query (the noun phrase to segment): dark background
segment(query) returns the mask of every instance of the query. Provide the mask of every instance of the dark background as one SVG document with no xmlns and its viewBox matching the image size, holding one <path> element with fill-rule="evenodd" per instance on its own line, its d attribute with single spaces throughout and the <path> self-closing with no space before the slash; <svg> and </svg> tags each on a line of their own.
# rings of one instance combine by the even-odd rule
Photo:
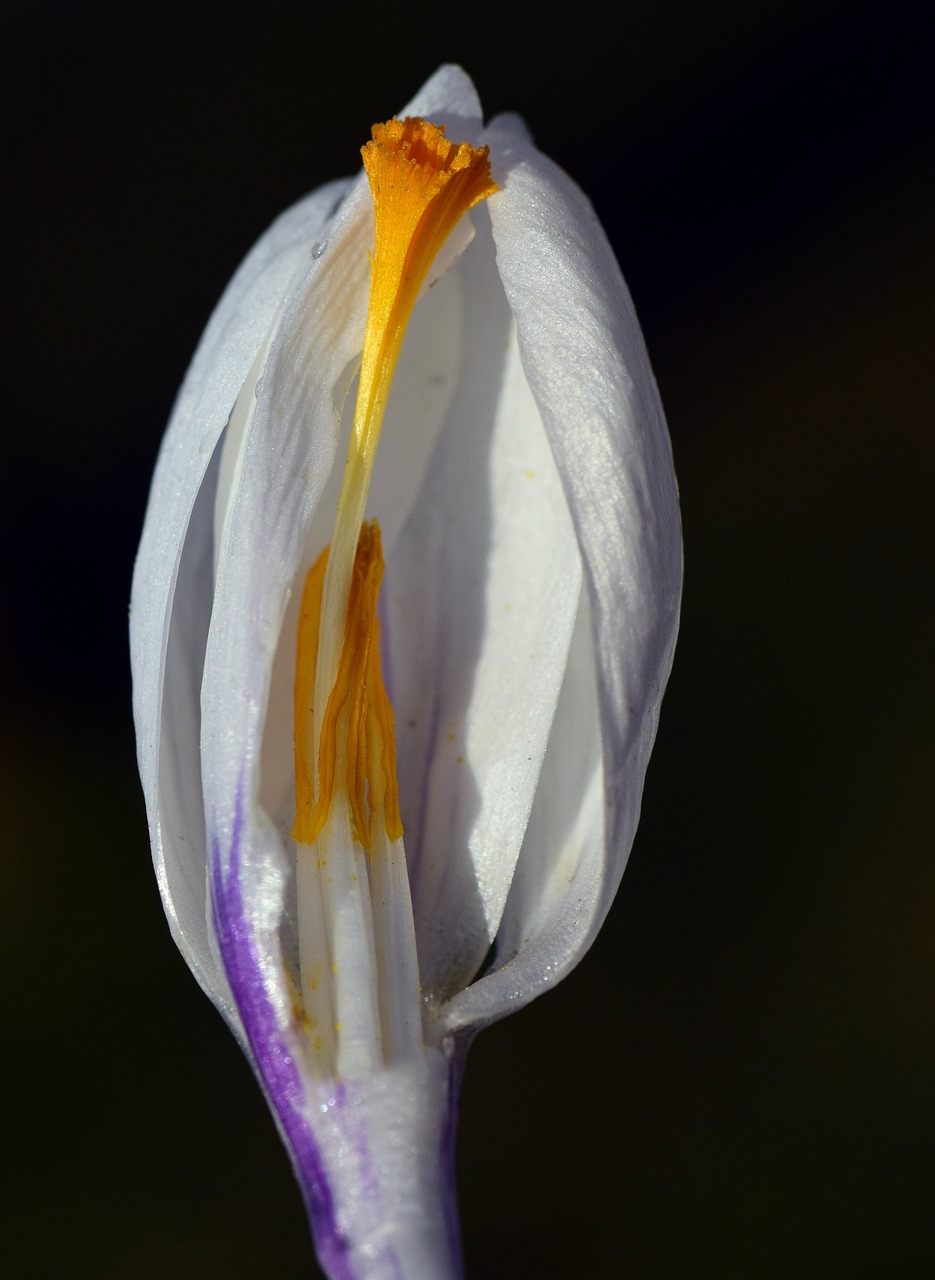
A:
<svg viewBox="0 0 935 1280">
<path fill-rule="evenodd" d="M 683 498 L 686 576 L 682 634 L 632 859 L 610 920 L 590 955 L 560 990 L 480 1037 L 468 1063 L 458 1164 L 465 1243 L 471 1277 L 920 1277 L 935 1274 L 935 869 L 933 865 L 931 296 L 934 279 L 933 93 L 922 36 L 899 4 L 790 0 L 623 3 L 609 28 L 590 1 L 545 8 L 142 0 L 2 5 L 6 343 L 1 516 L 4 524 L 1 926 L 5 1274 L 14 1277 L 297 1279 L 315 1274 L 298 1192 L 248 1068 L 171 945 L 154 884 L 134 761 L 125 630 L 131 568 L 155 452 L 177 387 L 211 307 L 247 247 L 282 208 L 321 181 L 352 171 L 370 124 L 401 106 L 441 60 L 459 60 L 474 76 L 487 111 L 520 110 L 539 141 L 591 194 L 632 287 L 667 408 Z"/>
</svg>

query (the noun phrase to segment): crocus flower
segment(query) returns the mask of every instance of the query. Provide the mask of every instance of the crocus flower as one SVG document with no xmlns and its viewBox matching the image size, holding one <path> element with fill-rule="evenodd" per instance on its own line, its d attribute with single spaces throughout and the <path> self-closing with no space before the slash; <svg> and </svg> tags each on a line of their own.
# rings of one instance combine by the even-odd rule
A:
<svg viewBox="0 0 935 1280">
<path fill-rule="evenodd" d="M 159 457 L 133 584 L 131 636 L 138 749 L 157 876 L 172 932 L 194 974 L 233 1030 L 265 1091 L 303 1191 L 322 1266 L 331 1277 L 443 1277 L 461 1274 L 451 1163 L 458 1081 L 471 1034 L 555 984 L 583 955 L 608 911 L 631 845 L 677 627 L 681 566 L 677 494 L 664 418 L 631 301 L 605 236 L 580 189 L 536 149 L 519 119 L 501 116 L 485 127 L 473 85 L 459 68 L 443 67 L 364 149 L 366 175 L 321 187 L 275 222 L 238 270 L 211 319 L 182 388 Z"/>
</svg>

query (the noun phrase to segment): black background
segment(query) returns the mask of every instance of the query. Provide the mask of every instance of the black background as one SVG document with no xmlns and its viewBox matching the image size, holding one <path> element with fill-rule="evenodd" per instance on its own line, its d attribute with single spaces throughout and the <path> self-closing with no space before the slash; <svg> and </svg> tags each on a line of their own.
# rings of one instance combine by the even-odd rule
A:
<svg viewBox="0 0 935 1280">
<path fill-rule="evenodd" d="M 156 892 L 134 762 L 125 633 L 129 581 L 152 464 L 175 391 L 211 307 L 247 247 L 281 209 L 321 181 L 353 171 L 371 123 L 399 109 L 441 60 L 460 61 L 474 76 L 487 112 L 514 109 L 594 200 L 634 293 L 668 413 L 683 501 L 686 571 L 683 628 L 633 856 L 610 921 L 590 954 L 560 990 L 480 1037 L 468 1060 L 458 1174 L 471 1277 L 926 1277 L 935 1271 L 935 868 L 933 864 L 931 303 L 935 190 L 929 150 L 935 113 L 922 36 L 899 4 L 645 0 L 617 7 L 610 27 L 589 0 L 548 15 L 543 7 L 143 1 L 23 2 L 2 6 L 6 358 L 1 512 L 5 555 L 0 661 L 4 682 L 0 881 L 5 1192 L 0 1250 L 9 1276 L 299 1278 L 315 1274 L 298 1192 L 251 1073 L 171 945 Z"/>
</svg>

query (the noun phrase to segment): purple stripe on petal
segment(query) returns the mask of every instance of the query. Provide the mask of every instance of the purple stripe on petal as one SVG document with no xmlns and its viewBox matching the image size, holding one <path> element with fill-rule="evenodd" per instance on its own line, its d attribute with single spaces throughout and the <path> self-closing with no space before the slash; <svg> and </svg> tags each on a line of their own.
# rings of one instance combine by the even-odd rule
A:
<svg viewBox="0 0 935 1280">
<path fill-rule="evenodd" d="M 240 870 L 245 817 L 242 778 L 238 788 L 226 872 L 217 836 L 212 832 L 211 851 L 212 917 L 222 961 L 262 1081 L 290 1151 L 302 1192 L 322 1266 L 333 1280 L 354 1280 L 345 1240 L 338 1230 L 334 1206 L 321 1155 L 305 1114 L 305 1095 L 299 1072 L 290 1049 L 281 1036 L 276 1015 L 265 988 L 260 952 L 243 901 Z"/>
<path fill-rule="evenodd" d="M 457 1202 L 455 1168 L 455 1154 L 459 1101 L 466 1054 L 471 1039 L 465 1038 L 464 1043 L 455 1045 L 448 1062 L 448 1080 L 447 1109 L 443 1123 L 439 1156 L 439 1171 L 440 1181 L 445 1190 L 442 1196 L 445 1218 L 445 1224 L 450 1256 L 459 1265 L 459 1275 L 463 1277 L 463 1258 Z"/>
<path fill-rule="evenodd" d="M 349 1145 L 353 1147 L 357 1156 L 358 1192 L 362 1201 L 368 1201 L 375 1206 L 379 1206 L 384 1198 L 365 1128 L 357 1122 L 362 1110 L 362 1100 L 355 1090 L 345 1091 L 342 1101 L 346 1098 L 347 1102 L 341 1113 L 342 1127 Z M 391 1240 L 371 1241 L 371 1247 L 380 1251 L 374 1254 L 374 1266 L 380 1263 L 380 1274 L 391 1275 L 387 1268 L 392 1268 L 393 1280 L 405 1280 L 404 1272 Z"/>
</svg>

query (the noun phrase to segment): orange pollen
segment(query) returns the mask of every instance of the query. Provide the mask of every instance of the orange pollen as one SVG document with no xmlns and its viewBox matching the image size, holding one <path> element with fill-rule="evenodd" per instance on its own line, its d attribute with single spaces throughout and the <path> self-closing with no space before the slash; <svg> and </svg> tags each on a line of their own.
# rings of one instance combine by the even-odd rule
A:
<svg viewBox="0 0 935 1280">
<path fill-rule="evenodd" d="M 298 633 L 295 701 L 296 818 L 292 837 L 307 846 L 318 838 L 328 819 L 336 790 L 344 785 L 354 836 L 368 852 L 372 848 L 374 819 L 381 814 L 388 839 L 399 839 L 403 832 L 399 814 L 394 715 L 382 678 L 377 602 L 384 569 L 380 530 L 376 521 L 362 524 L 354 563 L 338 674 L 325 709 L 318 752 L 317 797 L 313 798 L 311 761 L 314 757 L 313 699 L 324 575 L 328 556 L 327 547 L 306 575 Z"/>
</svg>

